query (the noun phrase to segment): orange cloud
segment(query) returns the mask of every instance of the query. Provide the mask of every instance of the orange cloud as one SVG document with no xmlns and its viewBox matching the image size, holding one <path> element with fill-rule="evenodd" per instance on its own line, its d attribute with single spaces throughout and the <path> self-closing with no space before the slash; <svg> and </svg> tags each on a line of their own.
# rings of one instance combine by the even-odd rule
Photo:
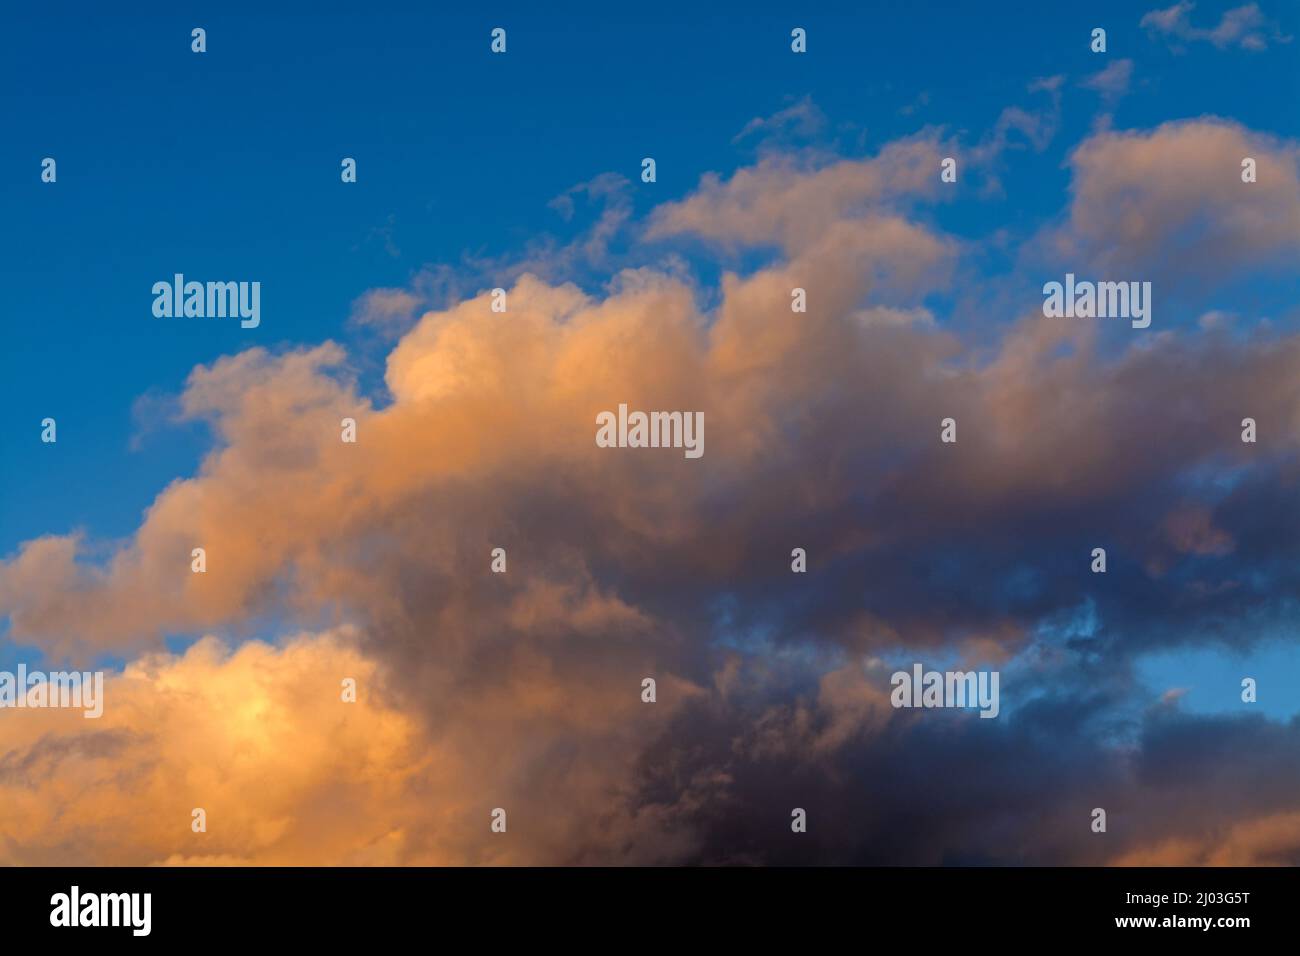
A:
<svg viewBox="0 0 1300 956">
<path fill-rule="evenodd" d="M 336 343 L 275 353 L 255 348 L 193 370 L 180 401 L 183 417 L 210 422 L 217 442 L 197 474 L 164 487 L 131 538 L 98 563 L 81 535 L 39 537 L 0 565 L 0 601 L 12 639 L 79 661 L 107 652 L 141 655 L 109 684 L 103 725 L 27 711 L 0 755 L 8 858 L 15 862 L 659 862 L 686 859 L 700 846 L 693 812 L 745 775 L 738 754 L 831 766 L 847 751 L 892 730 L 882 693 L 854 661 L 883 647 L 948 648 L 1001 660 L 1030 640 L 1025 617 L 978 592 L 937 608 L 915 555 L 953 542 L 979 551 L 980 571 L 999 575 L 1018 522 L 1054 533 L 1060 516 L 1109 514 L 1143 488 L 1161 491 L 1190 464 L 1246 460 L 1235 429 L 1244 409 L 1269 424 L 1279 458 L 1300 445 L 1300 338 L 1198 343 L 1173 338 L 1106 353 L 1090 329 L 1024 318 L 969 358 L 956 331 L 926 320 L 925 295 L 946 288 L 964 246 L 908 214 L 894 196 L 933 197 L 939 181 L 937 142 L 911 138 L 871 158 L 813 169 L 773 156 L 651 214 L 649 237 L 780 249 L 779 259 L 748 274 L 724 273 L 717 299 L 674 271 L 628 268 L 598 293 L 525 273 L 507 287 L 508 313 L 493 313 L 487 292 L 423 314 L 388 354 L 383 400 L 362 396 Z M 1264 253 L 1287 247 L 1297 185 L 1287 149 L 1225 124 L 1194 122 L 1142 134 L 1101 134 L 1079 149 L 1069 239 L 1091 255 L 1153 256 L 1177 227 L 1190 188 L 1214 240 Z M 781 640 L 810 636 L 837 653 L 804 697 L 771 705 L 761 672 L 720 664 L 711 640 L 721 596 L 745 611 L 788 599 Z M 635 408 L 703 410 L 710 435 L 703 460 L 595 446 L 596 414 L 624 402 Z M 179 657 L 158 656 L 164 634 L 257 637 L 284 620 L 326 635 L 227 651 L 206 639 Z M 726 759 L 687 772 L 697 741 L 675 737 L 696 706 L 717 719 Z M 1236 202 L 1228 158 L 1262 142 L 1260 197 Z M 1209 519 L 1166 529 L 1189 550 L 1217 553 Z M 808 547 L 820 585 L 792 583 L 787 559 L 793 546 Z M 337 701 L 340 678 L 356 675 L 366 689 L 355 708 Z M 494 806 L 510 813 L 511 839 L 494 840 L 486 824 Z M 188 832 L 190 807 L 209 810 L 207 840 Z M 958 445 L 936 441 L 942 417 L 959 418 Z M 759 722 L 734 735 L 735 707 L 753 707 Z M 508 573 L 488 570 L 494 547 L 507 549 Z M 792 288 L 808 290 L 809 311 L 791 313 Z M 643 678 L 659 681 L 653 707 L 639 698 Z M 357 443 L 340 441 L 341 419 L 357 420 Z M 189 570 L 194 547 L 206 549 L 206 573 Z M 1182 388 L 1196 403 L 1167 401 Z"/>
<path fill-rule="evenodd" d="M 437 752 L 421 746 L 417 724 L 385 701 L 372 664 L 359 657 L 339 635 L 299 636 L 278 649 L 253 641 L 232 651 L 211 637 L 194 644 L 184 655 L 147 655 L 106 680 L 104 716 L 86 721 L 78 711 L 16 710 L 6 713 L 4 750 L 0 762 L 0 863 L 79 865 L 377 863 L 401 863 L 411 827 L 429 822 L 409 788 L 426 773 Z M 340 702 L 342 678 L 356 678 L 361 690 L 356 705 Z M 194 808 L 207 811 L 207 833 L 191 831 Z"/>
<path fill-rule="evenodd" d="M 1073 178 L 1068 224 L 1055 236 L 1061 258 L 1109 271 L 1115 278 L 1150 275 L 1223 278 L 1246 266 L 1265 266 L 1292 261 L 1300 249 L 1300 147 L 1225 120 L 1206 118 L 1165 123 L 1149 131 L 1102 131 L 1084 141 L 1070 156 Z M 1256 161 L 1256 182 L 1242 182 L 1242 161 L 1248 157 Z"/>
</svg>

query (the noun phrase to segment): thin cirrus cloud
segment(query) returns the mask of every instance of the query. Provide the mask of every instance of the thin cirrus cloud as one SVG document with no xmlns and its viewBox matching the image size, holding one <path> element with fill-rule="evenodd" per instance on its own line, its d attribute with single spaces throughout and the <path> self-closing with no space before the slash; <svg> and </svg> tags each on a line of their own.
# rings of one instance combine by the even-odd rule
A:
<svg viewBox="0 0 1300 956">
<path fill-rule="evenodd" d="M 525 271 L 508 284 L 509 322 L 496 321 L 486 290 L 414 316 L 417 293 L 381 289 L 363 301 L 366 313 L 407 329 L 386 357 L 384 399 L 361 395 L 345 349 L 332 341 L 272 352 L 256 347 L 193 369 L 179 403 L 182 417 L 210 423 L 215 444 L 196 473 L 162 487 L 134 535 L 103 561 L 78 534 L 38 537 L 0 565 L 0 602 L 12 639 L 74 661 L 127 654 L 103 723 L 26 714 L 0 769 L 5 860 L 65 862 L 75 844 L 102 862 L 906 862 L 1295 862 L 1300 774 L 1279 768 L 1296 746 L 1297 727 L 1255 717 L 1190 715 L 1138 677 L 1143 652 L 1219 642 L 1245 648 L 1293 611 L 1300 526 L 1289 514 L 1300 461 L 1300 336 L 1277 329 L 1140 339 L 1120 350 L 1102 348 L 1096 326 L 1043 321 L 1033 300 L 998 323 L 976 358 L 927 305 L 978 239 L 952 237 L 935 222 L 943 138 L 928 134 L 887 143 L 865 160 L 775 152 L 655 209 L 639 224 L 644 263 L 612 271 L 600 292 Z M 1197 221 L 1184 261 L 1248 270 L 1291 248 L 1296 203 L 1295 146 L 1223 121 L 1202 120 L 1091 136 L 1074 150 L 1055 248 L 1080 262 L 1173 271 L 1163 249 Z M 1006 662 L 1008 714 L 996 721 L 894 711 L 882 654 Z M 606 451 L 593 444 L 595 414 L 619 405 L 706 412 L 705 457 Z M 725 263 L 717 288 L 660 262 L 658 249 L 678 246 Z M 90 806 L 56 771 L 70 753 L 90 762 L 100 803 Z M 197 805 L 230 822 L 198 853 L 184 821 Z M 1256 196 L 1233 199 L 1241 148 L 1270 172 Z M 795 805 L 828 822 L 796 846 L 782 824 Z M 268 618 L 293 622 L 290 637 L 229 647 Z M 1085 818 L 1094 805 L 1113 810 L 1108 841 L 1090 840 Z M 1268 442 L 1243 446 L 1238 423 L 1248 413 L 1269 424 Z M 485 823 L 492 807 L 508 808 L 512 839 L 493 842 Z M 1088 551 L 1101 541 L 1112 551 L 1105 581 L 1087 575 Z M 727 265 L 736 251 L 761 247 L 773 258 L 746 272 Z M 177 655 L 162 652 L 164 635 L 210 635 Z M 337 702 L 343 677 L 360 681 L 356 709 Z M 943 417 L 959 419 L 958 444 L 937 441 Z M 789 573 L 794 546 L 810 554 L 808 575 Z M 208 573 L 188 573 L 193 546 L 207 549 Z M 508 549 L 508 573 L 488 572 L 493 547 Z M 789 311 L 794 286 L 810 290 L 807 314 Z M 357 419 L 357 444 L 339 442 L 341 418 Z M 659 681 L 654 707 L 638 699 L 645 676 Z M 1149 176 L 1158 153 L 1179 175 Z M 207 740 L 203 763 L 185 746 Z"/>
<path fill-rule="evenodd" d="M 1128 92 L 1133 75 L 1134 65 L 1132 59 L 1118 59 L 1099 71 L 1080 81 L 1080 86 L 1098 93 L 1109 103 L 1113 103 Z"/>
<path fill-rule="evenodd" d="M 1192 24 L 1192 17 L 1196 4 L 1188 0 L 1181 0 L 1171 6 L 1148 11 L 1141 19 L 1139 25 L 1152 35 L 1163 39 L 1178 50 L 1189 44 L 1204 42 L 1220 49 L 1236 48 L 1254 52 L 1266 50 L 1270 45 L 1291 42 L 1292 37 L 1283 33 L 1276 23 L 1265 15 L 1257 3 L 1250 3 L 1228 9 L 1213 26 L 1198 27 Z"/>
</svg>

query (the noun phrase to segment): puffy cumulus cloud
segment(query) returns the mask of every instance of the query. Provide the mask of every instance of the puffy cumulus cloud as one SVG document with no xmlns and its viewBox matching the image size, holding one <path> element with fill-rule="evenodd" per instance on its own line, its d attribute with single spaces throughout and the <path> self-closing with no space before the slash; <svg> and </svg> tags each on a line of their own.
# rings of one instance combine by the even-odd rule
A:
<svg viewBox="0 0 1300 956">
<path fill-rule="evenodd" d="M 730 252 L 771 246 L 789 255 L 801 255 L 826 241 L 828 225 L 844 231 L 876 232 L 920 204 L 952 199 L 953 191 L 940 185 L 940 162 L 946 157 L 960 157 L 963 178 L 975 175 L 985 195 L 1002 191 L 996 170 L 1006 152 L 1026 148 L 1041 152 L 1052 140 L 1059 125 L 1063 76 L 1034 79 L 1026 91 L 1049 102 L 1030 108 L 1014 105 L 1003 108 L 992 127 L 976 142 L 966 146 L 941 128 L 928 126 L 913 134 L 884 144 L 873 156 L 846 160 L 813 146 L 800 150 L 764 149 L 758 162 L 724 178 L 713 172 L 703 176 L 696 190 L 683 200 L 661 204 L 650 216 L 643 236 L 651 241 L 689 235 Z M 755 131 L 780 131 L 797 124 L 809 136 L 820 127 L 821 112 L 806 99 L 765 119 L 757 118 L 746 125 L 738 140 Z M 908 250 L 900 250 L 893 262 L 907 261 Z"/>
<path fill-rule="evenodd" d="M 28 545 L 0 574 L 0 605 L 9 616 L 13 635 L 40 634 L 45 647 L 56 657 L 77 656 L 102 648 L 133 650 L 155 643 L 163 632 L 198 632 L 210 623 L 238 621 L 275 588 L 276 578 L 292 554 L 306 555 L 317 541 L 309 510 L 335 511 L 343 521 L 351 499 L 346 476 L 335 474 L 342 484 L 312 482 L 311 494 L 297 500 L 288 486 L 269 493 L 262 483 L 273 475 L 302 475 L 320 466 L 322 475 L 330 474 L 329 455 L 337 450 L 300 425 L 306 421 L 333 421 L 364 408 L 350 388 L 325 374 L 342 360 L 341 349 L 329 344 L 274 358 L 257 348 L 193 371 L 181 401 L 182 415 L 212 421 L 221 443 L 196 477 L 172 482 L 150 506 L 131 546 L 118 550 L 104 565 L 79 560 L 76 537 L 46 537 Z M 194 574 L 189 571 L 192 549 L 204 548 L 212 575 Z M 46 586 L 29 586 L 38 574 Z"/>
<path fill-rule="evenodd" d="M 633 840 L 655 814 L 654 807 L 640 813 L 608 787 L 638 748 L 578 754 L 571 749 L 586 723 L 611 716 L 598 698 L 569 698 L 546 678 L 551 663 L 542 652 L 518 651 L 539 677 L 464 695 L 447 712 L 455 718 L 429 728 L 391 688 L 375 662 L 360 655 L 347 630 L 294 637 L 278 647 L 251 641 L 234 649 L 209 636 L 179 655 L 147 654 L 105 680 L 103 717 L 85 720 L 80 710 L 25 709 L 8 712 L 0 762 L 0 862 L 9 865 L 417 865 L 530 862 L 541 858 L 569 862 L 657 862 L 686 851 L 682 839 Z M 596 630 L 607 620 L 606 609 L 577 607 L 552 594 L 549 612 Z M 492 838 L 489 813 L 499 805 L 507 809 L 512 839 Z M 194 808 L 205 810 L 207 831 L 195 834 L 191 827 Z M 357 701 L 341 700 L 343 678 L 357 681 Z M 667 681 L 663 693 L 689 697 L 690 690 Z"/>
<path fill-rule="evenodd" d="M 1070 156 L 1072 196 L 1067 223 L 1055 235 L 1057 255 L 1068 265 L 1108 270 L 1108 278 L 1162 280 L 1162 288 L 1219 281 L 1260 265 L 1293 264 L 1300 249 L 1300 147 L 1225 120 L 1208 118 L 1165 123 L 1149 131 L 1102 131 L 1084 141 Z M 1242 182 L 1242 160 L 1248 156 L 1257 162 L 1257 182 Z"/>
<path fill-rule="evenodd" d="M 756 165 L 739 170 L 728 180 L 708 173 L 693 194 L 679 202 L 664 203 L 653 212 L 646 235 L 652 239 L 688 234 L 729 247 L 776 246 L 788 253 L 800 253 L 825 240 L 827 223 L 840 224 L 859 215 L 876 213 L 907 197 L 936 197 L 939 193 L 938 171 L 943 143 L 929 132 L 887 144 L 875 157 L 817 165 L 817 157 L 780 153 L 764 156 Z"/>
<path fill-rule="evenodd" d="M 177 864 L 399 863 L 411 828 L 429 823 L 412 788 L 436 754 L 412 745 L 419 739 L 414 722 L 387 702 L 376 684 L 374 664 L 359 657 L 342 636 L 330 634 L 298 636 L 277 649 L 256 641 L 232 650 L 211 637 L 199 641 L 180 656 L 160 654 L 143 656 L 105 681 L 103 717 L 85 720 L 79 710 L 15 710 L 6 712 L 4 743 L 0 748 L 0 861 L 5 864 L 130 865 Z M 357 704 L 340 702 L 342 678 L 354 677 L 362 687 Z M 194 807 L 206 810 L 209 831 L 195 834 L 190 826 Z"/>
<path fill-rule="evenodd" d="M 1247 738 L 1286 743 L 1271 724 L 1252 725 L 1210 759 L 1169 733 L 1150 737 L 1142 773 L 1110 741 L 1146 692 L 1127 677 L 1127 661 L 1151 647 L 1213 640 L 1244 645 L 1291 613 L 1300 584 L 1300 518 L 1290 506 L 1300 465 L 1300 337 L 1281 333 L 1146 334 L 1121 351 L 1099 347 L 1093 325 L 1006 316 L 1001 338 L 974 351 L 928 310 L 965 246 L 911 213 L 938 184 L 936 141 L 921 137 L 886 146 L 874 159 L 810 167 L 772 155 L 651 214 L 653 238 L 778 250 L 761 269 L 724 272 L 715 295 L 678 270 L 623 269 L 598 291 L 525 273 L 507 287 L 507 313 L 493 313 L 487 292 L 427 311 L 387 355 L 384 402 L 361 396 L 339 345 L 247 351 L 195 369 L 178 404 L 184 417 L 210 422 L 217 443 L 196 474 L 163 488 L 134 535 L 104 560 L 79 536 L 37 538 L 0 565 L 0 604 L 13 639 L 70 659 L 156 650 L 166 633 L 260 636 L 269 626 L 344 629 L 349 638 L 250 646 L 226 658 L 204 643 L 177 659 L 144 657 L 111 683 L 115 701 L 101 728 L 69 727 L 35 711 L 2 758 L 23 798 L 17 860 L 71 860 L 82 841 L 115 862 L 211 859 L 313 862 L 645 862 L 787 858 L 789 808 L 802 805 L 836 821 L 789 856 L 888 861 L 1094 860 L 1147 842 L 1081 843 L 1073 837 L 1091 806 L 1137 806 L 1168 752 L 1202 775 L 1257 780 Z M 881 656 L 932 653 L 1051 671 L 1038 696 L 1007 686 L 998 721 L 894 712 Z M 704 412 L 704 457 L 690 461 L 678 449 L 600 449 L 594 442 L 596 415 L 618 407 Z M 77 774 L 138 791 L 117 817 L 39 814 L 70 801 Z M 1225 793 L 1230 823 L 1280 812 L 1300 791 L 1287 777 L 1258 799 Z M 323 751 L 313 719 L 348 744 L 347 719 L 380 721 L 378 755 Z M 177 842 L 162 811 L 143 823 L 123 817 L 166 797 L 168 779 L 185 781 Z M 1171 841 L 1202 826 L 1212 800 L 1178 813 L 1147 835 Z M 199 851 L 183 829 L 190 804 L 226 822 Z M 172 727 L 214 742 L 220 761 L 198 765 L 167 736 Z M 337 681 L 362 672 L 371 714 L 338 708 Z M 286 775 L 240 810 L 229 803 L 282 759 Z M 1269 442 L 1247 447 L 1237 436 L 1244 409 L 1269 428 Z M 249 707 L 237 676 L 261 668 L 268 704 Z M 1085 569 L 1098 543 L 1112 550 L 1104 588 Z M 1156 239 L 1137 228 L 1119 237 L 1137 257 Z M 509 839 L 488 833 L 491 808 L 508 810 Z M 808 574 L 790 573 L 791 548 L 808 549 Z M 958 444 L 938 442 L 942 418 L 957 419 Z M 642 678 L 658 680 L 658 703 L 640 702 Z M 207 573 L 190 573 L 191 548 L 206 548 Z M 1210 201 L 1203 213 L 1237 222 L 1238 211 Z M 790 312 L 792 288 L 808 290 L 808 312 Z M 357 443 L 339 441 L 342 418 L 357 419 Z M 507 549 L 507 573 L 488 570 L 495 547 Z M 350 753 L 373 775 L 345 772 Z M 212 781 L 206 803 L 189 781 Z"/>
</svg>

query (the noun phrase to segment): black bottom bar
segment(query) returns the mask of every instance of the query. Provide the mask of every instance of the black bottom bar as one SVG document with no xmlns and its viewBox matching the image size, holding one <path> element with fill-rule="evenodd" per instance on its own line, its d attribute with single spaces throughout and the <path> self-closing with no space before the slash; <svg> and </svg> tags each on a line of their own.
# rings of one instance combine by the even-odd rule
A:
<svg viewBox="0 0 1300 956">
<path fill-rule="evenodd" d="M 952 941 L 976 944 L 1021 939 L 1100 937 L 1185 941 L 1194 936 L 1229 943 L 1255 932 L 1278 933 L 1293 926 L 1300 882 L 1294 869 L 253 869 L 112 869 L 38 868 L 0 870 L 4 939 L 108 941 L 131 944 L 266 941 L 337 943 L 345 939 L 387 941 L 434 933 L 437 940 L 493 943 L 583 942 L 613 946 L 636 940 L 676 945 L 714 937 L 732 942 L 809 942 L 833 932 L 849 932 L 863 944 L 903 934 L 917 945 Z M 118 922 L 117 926 L 51 925 L 71 922 L 76 886 L 76 922 Z M 144 898 L 115 895 L 149 893 L 148 936 L 136 932 L 145 927 Z"/>
</svg>

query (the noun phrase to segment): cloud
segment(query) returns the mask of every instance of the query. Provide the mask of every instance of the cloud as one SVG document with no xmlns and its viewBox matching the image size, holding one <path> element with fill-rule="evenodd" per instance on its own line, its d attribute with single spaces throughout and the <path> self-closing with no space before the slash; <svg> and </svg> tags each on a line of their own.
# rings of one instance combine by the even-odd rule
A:
<svg viewBox="0 0 1300 956">
<path fill-rule="evenodd" d="M 1085 266 L 1109 272 L 1109 278 L 1141 277 L 1186 283 L 1203 284 L 1226 280 L 1246 270 L 1259 270 L 1292 262 L 1300 247 L 1300 147 L 1218 118 L 1166 122 L 1152 130 L 1099 132 L 1082 142 L 1070 156 L 1072 196 L 1067 224 L 1054 237 L 1060 259 L 1081 271 Z M 1242 182 L 1242 160 L 1248 156 L 1257 162 L 1257 182 Z"/>
<path fill-rule="evenodd" d="M 350 323 L 361 327 L 374 329 L 385 335 L 391 336 L 405 330 L 413 323 L 417 312 L 423 303 L 420 297 L 405 289 L 383 288 L 368 291 L 353 303 Z"/>
<path fill-rule="evenodd" d="M 601 204 L 600 216 L 588 231 L 580 248 L 591 261 L 600 261 L 606 254 L 609 242 L 624 226 L 631 217 L 631 204 L 628 194 L 629 182 L 624 176 L 611 173 L 606 173 L 572 187 L 550 201 L 549 205 L 562 215 L 566 221 L 572 218 L 575 210 L 574 197 L 585 196 L 589 202 Z"/>
<path fill-rule="evenodd" d="M 1207 42 L 1220 49 L 1235 47 L 1250 51 L 1263 51 L 1271 43 L 1288 43 L 1293 38 L 1283 34 L 1275 22 L 1266 18 L 1257 3 L 1249 3 L 1230 9 L 1223 14 L 1217 25 L 1208 28 L 1194 27 L 1189 20 L 1195 4 L 1189 0 L 1180 0 L 1169 7 L 1150 11 L 1143 16 L 1139 24 L 1153 36 L 1162 37 L 1177 49 L 1184 43 Z"/>
<path fill-rule="evenodd" d="M 1156 845 L 1135 849 L 1116 860 L 1118 866 L 1177 866 L 1222 867 L 1260 865 L 1294 866 L 1300 858 L 1300 812 L 1281 812 L 1231 825 L 1223 832 L 1207 835 L 1182 835 L 1168 839 Z"/>
<path fill-rule="evenodd" d="M 297 636 L 278 649 L 253 641 L 233 651 L 211 637 L 200 641 L 182 655 L 147 655 L 106 681 L 104 715 L 98 720 L 84 720 L 80 711 L 20 710 L 6 711 L 6 737 L 0 752 L 0 799 L 7 809 L 0 823 L 0 863 L 72 865 L 399 863 L 404 832 L 427 815 L 409 788 L 426 773 L 433 751 L 412 746 L 419 740 L 416 724 L 383 699 L 372 664 L 351 651 L 343 634 Z M 343 704 L 339 694 L 344 676 L 360 681 L 359 703 Z M 206 810 L 208 833 L 192 832 L 192 809 Z"/>
<path fill-rule="evenodd" d="M 812 101 L 810 96 L 805 97 L 767 117 L 755 117 L 746 123 L 740 132 L 731 141 L 737 143 L 752 137 L 769 144 L 773 141 L 787 141 L 791 139 L 806 139 L 817 135 L 827 126 L 827 120 L 823 112 Z"/>
<path fill-rule="evenodd" d="M 1102 70 L 1085 78 L 1079 85 L 1099 93 L 1111 104 L 1128 92 L 1133 72 L 1133 61 L 1129 59 L 1117 59 Z"/>
<path fill-rule="evenodd" d="M 840 224 L 886 210 L 904 199 L 937 195 L 939 162 L 944 153 L 936 136 L 924 134 L 886 144 L 875 157 L 858 160 L 842 160 L 819 166 L 794 154 L 765 155 L 757 164 L 739 170 L 727 181 L 712 173 L 705 176 L 694 193 L 681 201 L 662 204 L 652 213 L 646 237 L 652 239 L 689 235 L 730 247 L 778 246 L 789 253 L 799 253 L 825 237 L 827 224 Z"/>
<path fill-rule="evenodd" d="M 275 352 L 254 348 L 193 369 L 177 405 L 183 418 L 209 425 L 215 444 L 197 472 L 162 487 L 134 534 L 109 551 L 80 534 L 37 537 L 0 564 L 0 603 L 10 639 L 74 661 L 129 654 L 133 661 L 111 684 L 104 725 L 89 729 L 34 710 L 0 757 L 18 808 L 6 851 L 13 860 L 388 862 L 552 863 L 800 860 L 1101 862 L 1281 812 L 1300 795 L 1295 775 L 1274 773 L 1296 730 L 1261 721 L 1195 723 L 1132 679 L 1129 663 L 1148 650 L 1211 643 L 1244 647 L 1295 616 L 1300 519 L 1290 505 L 1300 468 L 1300 335 L 1260 329 L 1135 337 L 1127 347 L 1106 347 L 1094 325 L 1043 321 L 1036 306 L 991 319 L 975 346 L 933 315 L 936 292 L 981 302 L 979 288 L 952 289 L 952 272 L 968 247 L 930 222 L 942 140 L 933 132 L 884 145 L 872 158 L 831 162 L 774 154 L 651 212 L 643 254 L 689 242 L 712 256 L 763 249 L 761 264 L 726 263 L 716 285 L 653 265 L 617 270 L 594 288 L 522 271 L 507 284 L 508 313 L 493 313 L 486 291 L 428 308 L 387 354 L 384 401 L 360 393 L 345 349 L 332 342 Z M 1073 155 L 1074 191 L 1062 239 L 1091 261 L 1155 265 L 1190 215 L 1203 225 L 1184 258 L 1284 250 L 1296 192 L 1292 148 L 1228 123 L 1199 121 L 1142 132 L 1097 134 Z M 900 655 L 1005 664 L 1004 717 L 992 722 L 887 709 L 888 660 Z M 704 458 L 595 446 L 595 415 L 624 403 L 635 409 L 703 410 L 708 440 Z M 1244 144 L 1257 151 L 1267 209 L 1230 191 Z M 792 805 L 836 822 L 797 848 L 783 842 Z M 161 655 L 164 637 L 271 638 L 230 652 L 204 640 L 179 657 Z M 1088 842 L 1087 813 L 1097 804 L 1116 808 L 1116 839 Z M 72 791 L 84 772 L 122 800 L 89 808 Z M 359 673 L 369 709 L 340 710 L 338 680 Z M 190 805 L 209 808 L 213 840 L 197 845 L 187 830 Z M 1241 444 L 1243 409 L 1269 427 L 1267 443 Z M 511 838 L 496 841 L 486 827 L 492 807 L 508 809 Z M 1111 553 L 1108 575 L 1088 575 L 1089 552 L 1102 543 Z M 958 443 L 938 442 L 940 420 L 958 419 Z M 791 548 L 808 551 L 807 575 L 790 573 Z M 190 572 L 191 548 L 206 548 L 207 573 Z M 357 443 L 340 442 L 341 418 L 357 420 Z M 494 547 L 507 549 L 508 573 L 488 569 Z M 808 312 L 791 313 L 793 287 L 808 290 Z M 1203 787 L 1182 797 L 1172 766 Z M 657 703 L 641 703 L 643 678 L 658 681 Z M 207 741 L 205 764 L 177 741 Z M 117 826 L 125 807 L 158 809 Z M 381 289 L 372 305 L 412 304 Z M 1202 751 L 1184 727 L 1216 742 Z"/>
<path fill-rule="evenodd" d="M 694 860 L 728 864 L 981 865 L 1296 865 L 1300 858 L 1295 809 L 1300 777 L 1289 762 L 1283 775 L 1268 768 L 1298 743 L 1296 725 L 1279 726 L 1260 720 L 1188 718 L 1167 700 L 1137 719 L 1137 736 L 1121 748 L 1098 743 L 1115 692 L 1113 675 L 1091 670 L 1092 690 L 1067 680 L 1015 718 L 983 721 L 973 715 L 883 713 L 873 683 L 841 671 L 789 702 L 726 707 L 704 700 L 682 712 L 677 729 L 646 756 L 644 790 L 650 800 L 661 800 L 703 837 Z M 788 823 L 792 806 L 807 810 L 808 833 L 792 837 Z M 1107 833 L 1091 832 L 1092 810 L 1099 806 L 1107 811 Z M 840 730 L 849 702 L 854 700 L 851 732 Z M 681 744 L 689 726 L 692 746 Z M 1195 755 L 1198 738 L 1206 751 Z"/>
<path fill-rule="evenodd" d="M 374 242 L 382 242 L 385 253 L 390 257 L 396 259 L 401 257 L 401 251 L 395 242 L 396 222 L 396 214 L 389 214 L 382 225 L 372 227 L 367 231 L 364 241 L 365 245 Z"/>
</svg>

